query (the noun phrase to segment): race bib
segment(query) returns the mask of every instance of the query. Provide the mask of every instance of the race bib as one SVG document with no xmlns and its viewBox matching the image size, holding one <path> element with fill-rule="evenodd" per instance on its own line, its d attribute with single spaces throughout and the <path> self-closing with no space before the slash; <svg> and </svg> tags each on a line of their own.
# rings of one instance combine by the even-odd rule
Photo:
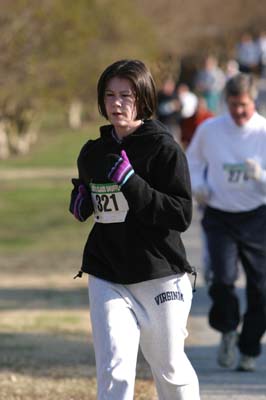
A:
<svg viewBox="0 0 266 400">
<path fill-rule="evenodd" d="M 246 172 L 245 164 L 243 163 L 235 164 L 231 164 L 227 163 L 223 165 L 223 168 L 225 176 L 224 177 L 226 182 L 230 188 L 239 188 L 243 186 L 243 185 L 247 183 L 248 179 Z"/>
<path fill-rule="evenodd" d="M 128 209 L 128 203 L 120 189 L 118 185 L 113 183 L 99 184 L 91 183 L 90 185 L 92 198 L 94 209 L 94 216 L 95 222 L 102 223 L 119 223 L 124 222 L 127 214 Z"/>
</svg>

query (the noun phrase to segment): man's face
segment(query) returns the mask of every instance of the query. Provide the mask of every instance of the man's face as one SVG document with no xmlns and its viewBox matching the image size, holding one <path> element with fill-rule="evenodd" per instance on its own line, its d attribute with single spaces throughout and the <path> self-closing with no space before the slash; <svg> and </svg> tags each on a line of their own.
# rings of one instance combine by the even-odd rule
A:
<svg viewBox="0 0 266 400">
<path fill-rule="evenodd" d="M 252 116 L 255 110 L 255 103 L 253 99 L 251 98 L 249 94 L 245 93 L 238 96 L 229 96 L 227 99 L 227 103 L 228 109 L 233 119 L 238 126 L 242 126 L 245 125 Z"/>
</svg>

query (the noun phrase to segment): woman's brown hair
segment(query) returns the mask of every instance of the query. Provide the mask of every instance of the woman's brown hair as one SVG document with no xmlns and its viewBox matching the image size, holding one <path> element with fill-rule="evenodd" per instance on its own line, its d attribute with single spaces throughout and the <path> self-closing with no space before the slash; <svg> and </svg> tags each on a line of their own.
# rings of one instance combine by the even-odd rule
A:
<svg viewBox="0 0 266 400">
<path fill-rule="evenodd" d="M 97 87 L 98 97 L 98 108 L 101 115 L 102 115 L 108 120 L 104 102 L 106 86 L 109 80 L 115 77 L 128 80 L 131 82 L 136 100 L 136 106 L 137 114 L 136 119 L 148 119 L 155 113 L 157 96 L 155 84 L 152 76 L 149 70 L 143 62 L 138 60 L 120 60 L 107 67 L 100 76 Z"/>
</svg>

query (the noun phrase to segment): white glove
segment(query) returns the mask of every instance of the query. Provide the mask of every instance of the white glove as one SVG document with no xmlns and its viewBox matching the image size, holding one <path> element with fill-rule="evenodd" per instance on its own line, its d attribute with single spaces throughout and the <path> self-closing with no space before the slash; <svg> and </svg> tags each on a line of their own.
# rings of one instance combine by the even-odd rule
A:
<svg viewBox="0 0 266 400">
<path fill-rule="evenodd" d="M 195 198 L 198 204 L 203 206 L 206 205 L 210 197 L 211 193 L 210 189 L 205 185 L 201 185 L 196 188 L 195 189 L 193 192 Z"/>
<path fill-rule="evenodd" d="M 249 179 L 253 179 L 257 181 L 260 181 L 262 178 L 263 173 L 263 169 L 261 167 L 258 162 L 257 162 L 253 159 L 246 159 L 245 162 L 246 174 Z"/>
</svg>

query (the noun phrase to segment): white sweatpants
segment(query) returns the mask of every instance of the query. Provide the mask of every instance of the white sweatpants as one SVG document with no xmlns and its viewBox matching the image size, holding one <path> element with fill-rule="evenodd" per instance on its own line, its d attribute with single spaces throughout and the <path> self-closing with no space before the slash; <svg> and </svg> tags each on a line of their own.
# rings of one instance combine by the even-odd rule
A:
<svg viewBox="0 0 266 400">
<path fill-rule="evenodd" d="M 184 351 L 184 342 L 187 335 L 186 324 L 191 305 L 192 295 L 191 283 L 186 273 L 134 284 L 124 285 L 109 282 L 90 276 L 89 281 L 89 289 L 90 311 L 96 360 L 98 392 L 98 400 L 133 400 L 137 358 L 139 344 L 145 358 L 150 366 L 154 378 L 159 400 L 200 400 L 198 380 L 194 370 Z"/>
</svg>

